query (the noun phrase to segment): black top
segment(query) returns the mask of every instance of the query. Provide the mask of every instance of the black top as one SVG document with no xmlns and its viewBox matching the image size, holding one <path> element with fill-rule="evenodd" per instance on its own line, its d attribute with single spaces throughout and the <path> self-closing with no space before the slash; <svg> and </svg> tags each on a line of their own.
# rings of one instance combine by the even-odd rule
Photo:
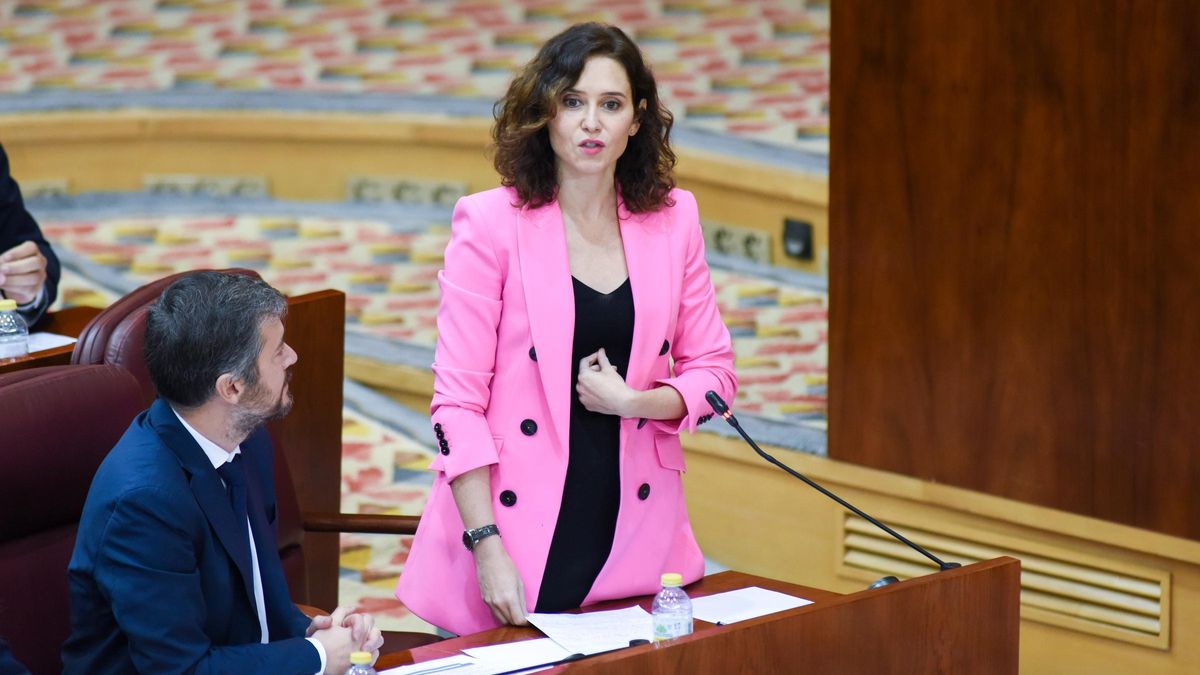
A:
<svg viewBox="0 0 1200 675">
<path fill-rule="evenodd" d="M 537 612 L 556 612 L 580 607 L 611 551 L 620 501 L 619 436 L 620 417 L 588 411 L 581 403 L 572 385 L 569 438 L 569 459 L 561 506 L 536 606 Z M 634 323 L 634 306 L 629 279 L 611 293 L 602 294 L 574 278 L 575 321 L 571 371 L 577 374 L 579 361 L 603 347 L 609 360 L 624 378 L 627 373 Z"/>
</svg>

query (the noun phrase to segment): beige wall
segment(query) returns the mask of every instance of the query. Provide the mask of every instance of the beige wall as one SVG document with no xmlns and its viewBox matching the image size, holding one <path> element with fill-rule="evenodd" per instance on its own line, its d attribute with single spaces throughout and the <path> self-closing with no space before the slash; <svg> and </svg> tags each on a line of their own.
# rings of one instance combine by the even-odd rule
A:
<svg viewBox="0 0 1200 675">
<path fill-rule="evenodd" d="M 15 175 L 20 182 L 65 181 L 68 192 L 141 190 L 146 175 L 171 174 L 265 176 L 272 196 L 284 199 L 331 201 L 345 200 L 347 180 L 353 176 L 392 176 L 465 183 L 468 193 L 491 188 L 499 183 L 487 151 L 490 140 L 490 120 L 407 115 L 303 114 L 277 112 L 160 111 L 137 110 L 114 112 L 77 112 L 0 116 L 0 138 L 9 153 Z M 775 264 L 822 274 L 821 262 L 827 259 L 827 193 L 825 179 L 691 149 L 680 148 L 677 182 L 697 195 L 703 220 L 766 232 L 771 237 Z M 782 257 L 782 226 L 786 216 L 814 223 L 814 261 L 802 262 Z"/>
</svg>

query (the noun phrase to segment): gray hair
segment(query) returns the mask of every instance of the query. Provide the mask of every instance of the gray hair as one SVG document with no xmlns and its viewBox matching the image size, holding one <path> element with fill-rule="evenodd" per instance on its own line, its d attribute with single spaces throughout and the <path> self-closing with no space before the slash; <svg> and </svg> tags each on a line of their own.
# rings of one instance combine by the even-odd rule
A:
<svg viewBox="0 0 1200 675">
<path fill-rule="evenodd" d="M 262 347 L 260 327 L 265 320 L 286 317 L 287 305 L 285 297 L 261 279 L 241 274 L 202 271 L 185 275 L 174 282 L 162 293 L 149 312 L 145 336 L 144 357 L 151 378 L 160 396 L 181 408 L 194 408 L 207 402 L 215 392 L 216 380 L 228 372 L 253 387 L 258 381 L 257 359 Z"/>
</svg>

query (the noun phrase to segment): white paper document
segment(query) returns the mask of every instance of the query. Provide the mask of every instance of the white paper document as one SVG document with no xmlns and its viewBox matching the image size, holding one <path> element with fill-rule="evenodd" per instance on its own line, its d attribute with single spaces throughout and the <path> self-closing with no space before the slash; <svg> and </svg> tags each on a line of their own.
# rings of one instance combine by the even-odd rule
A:
<svg viewBox="0 0 1200 675">
<path fill-rule="evenodd" d="M 28 335 L 28 351 L 31 353 L 68 345 L 75 343 L 77 340 L 71 337 L 45 332 L 35 332 Z"/>
<path fill-rule="evenodd" d="M 463 649 L 463 653 L 476 658 L 481 666 L 485 665 L 495 673 L 512 672 L 522 669 L 540 666 L 551 667 L 547 665 L 559 662 L 573 655 L 549 638 L 537 639 L 506 643 L 483 647 Z M 519 672 L 534 672 L 534 670 L 522 670 Z"/>
<path fill-rule="evenodd" d="M 728 624 L 810 604 L 810 600 L 756 587 L 749 587 L 692 599 L 693 617 L 711 623 Z"/>
<path fill-rule="evenodd" d="M 529 673 L 549 668 L 553 664 L 578 654 L 588 655 L 628 647 L 631 640 L 652 640 L 651 615 L 637 605 L 623 610 L 577 614 L 529 614 L 526 619 L 549 637 L 482 647 L 465 649 L 462 654 L 381 671 L 380 675 L 494 675 L 502 673 Z"/>
<path fill-rule="evenodd" d="M 433 675 L 443 673 L 450 673 L 454 675 L 461 675 L 466 672 L 476 664 L 476 659 L 463 654 L 422 662 L 381 671 L 378 675 Z"/>
<path fill-rule="evenodd" d="M 569 652 L 549 638 L 537 639 L 506 643 L 462 650 L 466 654 L 482 661 L 516 663 L 520 666 L 545 664 L 562 660 L 572 656 L 573 652 Z"/>
<path fill-rule="evenodd" d="M 643 640 L 652 641 L 653 632 L 650 614 L 637 605 L 626 609 L 598 612 L 588 612 L 577 614 L 557 614 L 535 613 L 526 616 L 531 623 L 571 654 L 593 654 L 629 646 L 631 640 Z"/>
<path fill-rule="evenodd" d="M 503 673 L 530 673 L 550 668 L 550 664 L 563 660 L 572 655 L 548 638 L 536 639 L 475 648 L 464 649 L 462 654 L 382 671 L 379 675 L 439 675 L 443 673 L 450 675 L 497 675 Z"/>
</svg>

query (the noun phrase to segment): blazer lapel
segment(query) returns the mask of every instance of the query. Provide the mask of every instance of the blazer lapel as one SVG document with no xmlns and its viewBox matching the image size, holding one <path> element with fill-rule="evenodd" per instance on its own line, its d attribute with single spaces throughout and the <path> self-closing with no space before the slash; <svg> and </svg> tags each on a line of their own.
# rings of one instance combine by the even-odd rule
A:
<svg viewBox="0 0 1200 675">
<path fill-rule="evenodd" d="M 573 386 L 575 364 L 571 363 L 574 322 L 574 298 L 568 254 L 561 212 L 555 201 L 537 209 L 521 209 L 518 218 L 518 245 L 521 274 L 529 323 L 537 356 L 537 366 L 550 413 L 552 426 L 563 452 L 567 451 L 569 440 L 570 398 L 574 393 Z"/>
<path fill-rule="evenodd" d="M 162 399 L 157 399 L 151 407 L 150 419 L 154 430 L 167 447 L 175 453 L 184 469 L 190 474 L 190 488 L 222 546 L 233 560 L 241 575 L 244 589 L 253 608 L 254 598 L 249 543 L 243 535 L 243 530 L 237 526 L 230 502 L 222 482 L 208 458 L 181 424 L 168 404 Z"/>
<path fill-rule="evenodd" d="M 676 273 L 667 254 L 667 237 L 661 219 L 649 214 L 632 214 L 626 210 L 623 200 L 618 202 L 618 212 L 622 238 L 635 308 L 635 322 L 626 382 L 634 389 L 643 390 L 649 386 L 653 365 L 660 355 L 664 339 L 668 339 L 667 331 L 672 290 L 672 275 Z"/>
</svg>

